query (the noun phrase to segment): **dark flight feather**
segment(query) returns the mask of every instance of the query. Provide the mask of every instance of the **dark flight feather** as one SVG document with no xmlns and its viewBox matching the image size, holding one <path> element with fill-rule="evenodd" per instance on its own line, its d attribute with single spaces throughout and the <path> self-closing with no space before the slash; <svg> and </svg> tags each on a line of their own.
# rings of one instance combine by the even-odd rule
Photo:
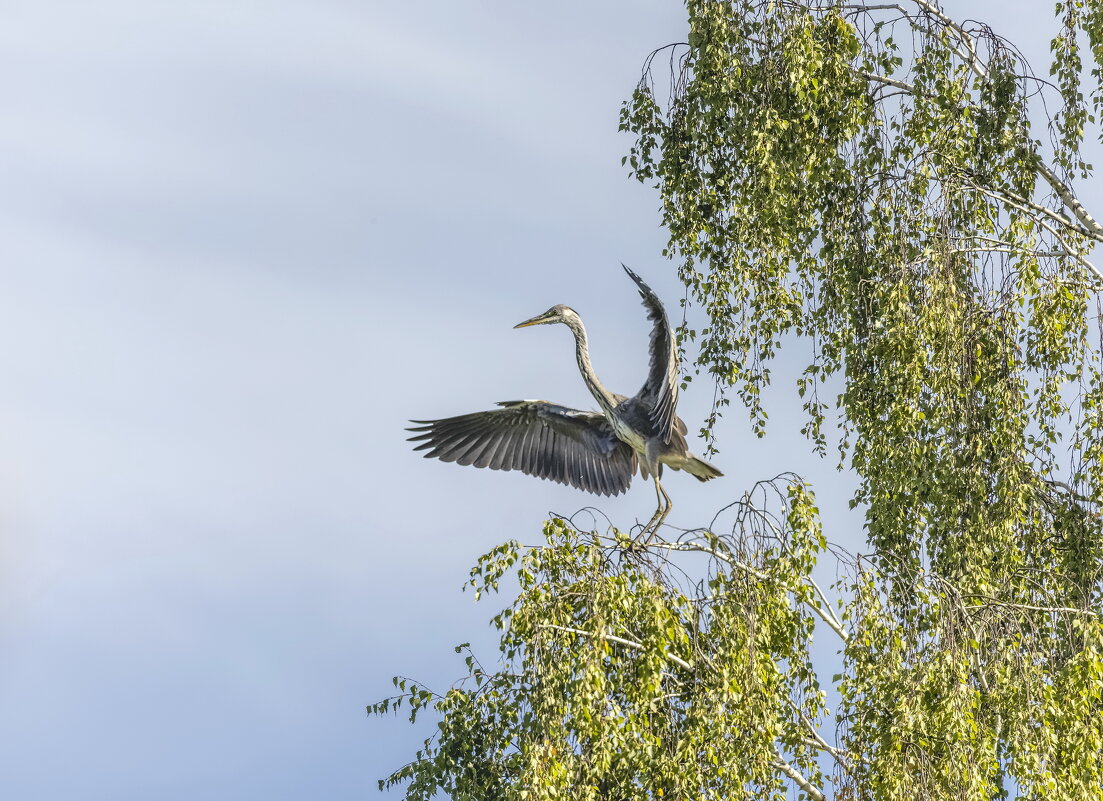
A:
<svg viewBox="0 0 1103 801">
<path fill-rule="evenodd" d="M 664 444 L 670 444 L 675 427 L 681 422 L 674 416 L 678 398 L 679 378 L 678 354 L 674 336 L 662 302 L 646 283 L 628 267 L 621 265 L 638 287 L 650 320 L 653 324 L 649 350 L 650 359 L 648 376 L 643 386 L 634 399 L 650 421 L 654 429 L 653 434 L 661 439 Z"/>
<path fill-rule="evenodd" d="M 429 421 L 410 421 L 417 424 L 408 430 L 417 434 L 409 440 L 419 443 L 414 450 L 427 450 L 425 456 L 462 464 L 499 470 L 518 470 L 527 474 L 569 485 L 594 494 L 617 495 L 627 490 L 637 467 L 637 457 L 631 447 L 617 438 L 603 413 L 577 410 L 544 401 L 511 401 L 498 404 L 500 409 Z"/>
</svg>

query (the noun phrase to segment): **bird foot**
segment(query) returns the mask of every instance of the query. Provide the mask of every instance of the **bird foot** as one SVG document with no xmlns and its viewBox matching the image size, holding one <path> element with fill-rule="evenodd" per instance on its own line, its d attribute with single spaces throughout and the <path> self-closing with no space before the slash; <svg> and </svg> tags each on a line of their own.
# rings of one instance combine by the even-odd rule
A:
<svg viewBox="0 0 1103 801">
<path fill-rule="evenodd" d="M 625 551 L 633 553 L 641 553 L 646 551 L 651 542 L 655 537 L 662 522 L 662 518 L 656 515 L 643 526 L 639 532 L 632 538 L 624 549 Z"/>
</svg>

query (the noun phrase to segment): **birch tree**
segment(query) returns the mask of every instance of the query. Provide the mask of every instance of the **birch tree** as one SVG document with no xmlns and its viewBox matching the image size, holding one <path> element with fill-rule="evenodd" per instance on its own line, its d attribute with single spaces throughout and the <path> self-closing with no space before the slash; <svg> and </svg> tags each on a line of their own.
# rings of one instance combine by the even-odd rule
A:
<svg viewBox="0 0 1103 801">
<path fill-rule="evenodd" d="M 771 367 L 783 348 L 807 365 L 793 389 L 803 398 L 808 449 L 854 473 L 858 488 L 851 502 L 864 524 L 865 547 L 855 556 L 833 547 L 817 513 L 813 487 L 791 474 L 755 486 L 706 528 L 661 538 L 639 553 L 615 524 L 550 519 L 537 548 L 508 542 L 479 560 L 470 582 L 480 596 L 515 574 L 521 592 L 496 620 L 502 653 L 489 669 L 467 653 L 468 677 L 440 694 L 400 678 L 398 695 L 371 708 L 380 714 L 399 707 L 440 722 L 422 750 L 380 785 L 402 787 L 408 799 L 718 799 L 892 799 L 1103 798 L 1103 359 L 1099 300 L 1103 274 L 1090 260 L 1103 228 L 1076 194 L 1093 172 L 1081 154 L 1085 136 L 1097 138 L 1103 56 L 1103 1 L 1065 0 L 1056 4 L 1049 71 L 1037 75 L 1015 47 L 984 23 L 957 20 L 934 0 L 687 0 L 687 40 L 653 51 L 621 115 L 632 142 L 625 166 L 660 196 L 669 257 L 708 324 L 680 335 L 696 364 L 685 380 L 714 381 L 719 395 L 702 432 L 715 444 L 723 414 L 765 432 Z M 842 672 L 823 676 L 811 654 L 812 635 L 840 652 Z M 832 588 L 813 581 L 813 567 L 830 559 L 841 579 Z"/>
</svg>

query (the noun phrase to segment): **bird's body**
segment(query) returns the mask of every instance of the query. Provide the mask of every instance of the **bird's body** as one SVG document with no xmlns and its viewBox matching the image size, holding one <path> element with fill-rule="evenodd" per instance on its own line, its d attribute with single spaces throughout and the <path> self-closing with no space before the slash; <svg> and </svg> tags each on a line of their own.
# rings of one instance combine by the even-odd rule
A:
<svg viewBox="0 0 1103 801">
<path fill-rule="evenodd" d="M 515 327 L 563 322 L 574 334 L 578 367 L 601 412 L 582 411 L 539 400 L 504 402 L 499 409 L 432 421 L 420 421 L 411 440 L 421 443 L 414 449 L 428 451 L 424 456 L 492 469 L 517 470 L 597 494 L 614 495 L 626 491 L 637 468 L 644 478 L 654 478 L 660 506 L 644 530 L 655 530 L 670 510 L 670 500 L 659 482 L 663 466 L 686 471 L 703 481 L 723 475 L 714 466 L 688 452 L 685 423 L 675 415 L 678 391 L 678 358 L 674 337 L 659 297 L 628 267 L 623 268 L 637 284 L 652 323 L 649 376 L 640 391 L 632 398 L 610 392 L 599 381 L 590 362 L 586 331 L 578 314 L 562 304 Z"/>
</svg>

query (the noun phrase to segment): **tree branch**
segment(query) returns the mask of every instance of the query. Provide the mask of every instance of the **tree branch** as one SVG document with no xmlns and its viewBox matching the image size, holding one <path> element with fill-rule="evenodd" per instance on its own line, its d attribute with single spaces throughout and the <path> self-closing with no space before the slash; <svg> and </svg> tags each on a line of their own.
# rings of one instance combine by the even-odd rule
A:
<svg viewBox="0 0 1103 801">
<path fill-rule="evenodd" d="M 851 767 L 849 754 L 831 745 L 822 737 L 813 721 L 806 716 L 794 702 L 790 699 L 789 704 L 792 710 L 796 712 L 802 723 L 811 735 L 805 743 L 829 753 L 843 769 L 849 771 Z"/>
<path fill-rule="evenodd" d="M 1047 208 L 1021 198 L 1011 193 L 994 190 L 972 183 L 972 188 L 994 199 L 1016 208 L 1028 214 L 1033 212 L 1052 219 L 1078 233 L 1087 236 L 1087 232 L 1068 219 Z M 1038 225 L 1050 233 L 1062 247 L 1067 255 L 1075 260 L 1091 272 L 1099 281 L 1103 283 L 1103 272 L 1084 256 L 1079 253 L 1070 245 L 1066 241 L 1059 231 L 1042 219 L 1035 218 Z"/>
<path fill-rule="evenodd" d="M 911 0 L 928 15 L 936 19 L 949 29 L 953 31 L 956 37 L 969 53 L 968 57 L 955 50 L 962 59 L 967 62 L 974 73 L 985 82 L 989 77 L 989 71 L 977 54 L 975 38 L 962 27 L 945 14 L 934 4 L 925 0 Z"/>
<path fill-rule="evenodd" d="M 794 767 L 783 758 L 778 750 L 775 748 L 776 759 L 773 766 L 779 771 L 791 779 L 815 801 L 827 801 L 824 793 L 807 779 Z"/>
<path fill-rule="evenodd" d="M 1085 234 L 1099 242 L 1103 242 L 1103 226 L 1093 218 L 1079 200 L 1075 196 L 1072 191 L 1041 159 L 1037 157 L 1036 169 L 1055 191 L 1064 205 L 1082 225 L 1085 230 Z"/>
<path fill-rule="evenodd" d="M 1051 169 L 1037 153 L 1026 151 L 1033 158 L 1035 169 L 1054 191 L 1066 209 L 1071 213 L 1078 225 L 1068 218 L 1058 215 L 1051 210 L 1022 198 L 1015 199 L 1037 213 L 1045 214 L 1061 224 L 1097 242 L 1103 243 L 1103 226 L 1093 217 L 1079 200 L 1069 185 L 1065 183 L 1055 171 Z M 977 53 L 975 38 L 928 0 L 912 0 L 917 6 L 951 30 L 968 51 L 968 57 L 958 52 L 975 74 L 983 80 L 988 80 L 989 72 Z M 855 74 L 867 80 L 902 90 L 915 96 L 917 92 L 914 85 L 904 81 L 856 69 Z M 1103 280 L 1103 273 L 1088 263 L 1091 270 Z M 899 5 L 894 7 L 903 11 Z"/>
<path fill-rule="evenodd" d="M 855 69 L 854 74 L 867 80 L 898 88 L 915 96 L 916 92 L 914 85 L 908 83 L 903 81 L 874 73 L 867 72 Z"/>
<path fill-rule="evenodd" d="M 589 632 L 584 630 L 550 624 L 539 624 L 539 627 L 548 629 L 606 640 L 620 644 L 637 650 L 646 651 L 647 647 L 641 643 L 603 632 Z M 688 670 L 693 671 L 692 664 L 667 651 L 663 654 L 673 663 Z"/>
<path fill-rule="evenodd" d="M 691 543 L 651 543 L 648 547 L 657 547 L 675 551 L 695 551 L 709 554 L 718 559 L 761 581 L 770 581 L 771 577 L 768 574 L 716 550 L 702 545 Z M 800 602 L 811 610 L 845 642 L 850 638 L 841 622 L 827 603 L 826 597 L 810 576 L 808 580 L 826 606 L 826 611 L 817 603 L 802 601 Z"/>
<path fill-rule="evenodd" d="M 1094 610 L 1069 607 L 1059 607 L 1039 606 L 1002 601 L 988 596 L 972 595 L 968 597 L 985 599 L 985 604 L 963 604 L 963 609 L 982 609 L 992 606 L 997 606 L 1026 611 L 1036 611 L 1040 612 L 1084 615 L 1094 617 L 1103 614 Z"/>
<path fill-rule="evenodd" d="M 847 635 L 843 627 L 842 621 L 838 618 L 825 594 L 812 577 L 808 576 L 806 580 L 819 597 L 822 604 L 822 613 L 819 605 L 813 605 L 813 610 L 818 612 L 823 620 L 845 641 L 847 639 Z"/>
</svg>

